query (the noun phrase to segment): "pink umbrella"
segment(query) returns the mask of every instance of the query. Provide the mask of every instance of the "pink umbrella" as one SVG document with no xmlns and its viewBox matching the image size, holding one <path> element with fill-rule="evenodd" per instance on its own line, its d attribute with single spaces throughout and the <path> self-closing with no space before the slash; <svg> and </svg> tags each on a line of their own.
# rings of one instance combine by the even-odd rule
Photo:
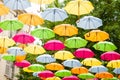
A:
<svg viewBox="0 0 120 80">
<path fill-rule="evenodd" d="M 3 31 L 0 27 L 0 33 Z"/>
<path fill-rule="evenodd" d="M 28 34 L 22 33 L 20 34 L 16 34 L 13 38 L 14 41 L 17 42 L 24 44 L 31 43 L 35 40 L 33 36 L 32 36 Z"/>
<path fill-rule="evenodd" d="M 112 51 L 108 52 L 103 53 L 101 56 L 100 56 L 102 60 L 106 60 L 107 61 L 120 59 L 120 54 L 116 52 Z"/>
<path fill-rule="evenodd" d="M 31 63 L 25 60 L 24 60 L 20 62 L 15 62 L 15 65 L 18 67 L 23 67 L 21 68 L 28 67 L 30 64 L 31 66 Z"/>
<path fill-rule="evenodd" d="M 90 58 L 94 56 L 95 55 L 93 51 L 87 48 L 81 48 L 79 49 L 78 49 L 73 53 L 76 58 Z"/>
<path fill-rule="evenodd" d="M 61 80 L 79 80 L 79 78 L 75 76 L 67 76 L 69 77 L 65 77 Z"/>
<path fill-rule="evenodd" d="M 38 76 L 41 78 L 47 78 L 55 76 L 54 75 L 54 73 L 50 71 L 46 70 L 47 71 L 43 71 L 39 73 L 38 72 Z"/>
<path fill-rule="evenodd" d="M 44 48 L 47 50 L 61 50 L 65 48 L 64 44 L 60 41 L 58 40 L 51 40 L 49 41 L 44 44 Z"/>
</svg>

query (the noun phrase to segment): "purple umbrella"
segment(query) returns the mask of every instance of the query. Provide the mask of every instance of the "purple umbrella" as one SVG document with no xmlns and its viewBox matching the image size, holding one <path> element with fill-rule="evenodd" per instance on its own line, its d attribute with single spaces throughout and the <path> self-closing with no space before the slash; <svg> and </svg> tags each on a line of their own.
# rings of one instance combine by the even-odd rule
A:
<svg viewBox="0 0 120 80">
<path fill-rule="evenodd" d="M 74 76 L 67 76 L 69 77 L 65 77 L 61 80 L 80 80 L 78 77 Z"/>
</svg>

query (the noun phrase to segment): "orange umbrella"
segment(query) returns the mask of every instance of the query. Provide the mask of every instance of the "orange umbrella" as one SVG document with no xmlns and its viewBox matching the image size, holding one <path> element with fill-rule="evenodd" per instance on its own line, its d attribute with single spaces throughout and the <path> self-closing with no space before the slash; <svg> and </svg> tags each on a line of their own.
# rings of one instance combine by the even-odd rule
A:
<svg viewBox="0 0 120 80">
<path fill-rule="evenodd" d="M 0 54 L 2 54 L 6 53 L 7 48 L 1 47 L 0 48 Z"/>
<path fill-rule="evenodd" d="M 120 75 L 118 77 L 120 80 Z"/>
<path fill-rule="evenodd" d="M 26 55 L 20 55 L 18 56 L 17 54 L 16 59 L 17 60 L 15 61 L 20 62 L 26 58 Z"/>
<path fill-rule="evenodd" d="M 88 69 L 84 67 L 75 67 L 71 69 L 72 74 L 77 74 L 88 73 Z"/>
<path fill-rule="evenodd" d="M 9 13 L 9 8 L 8 8 L 2 4 L 0 4 L 0 16 L 4 15 Z"/>
<path fill-rule="evenodd" d="M 98 78 L 113 78 L 114 77 L 111 73 L 107 72 L 101 72 L 97 73 L 94 75 Z"/>
</svg>

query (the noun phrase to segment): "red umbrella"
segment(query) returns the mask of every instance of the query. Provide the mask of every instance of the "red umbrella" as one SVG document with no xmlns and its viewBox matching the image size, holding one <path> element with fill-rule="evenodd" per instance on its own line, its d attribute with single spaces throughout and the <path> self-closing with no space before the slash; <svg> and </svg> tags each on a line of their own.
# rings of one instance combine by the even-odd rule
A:
<svg viewBox="0 0 120 80">
<path fill-rule="evenodd" d="M 108 52 L 103 53 L 101 56 L 100 56 L 102 60 L 106 60 L 107 61 L 120 59 L 120 54 L 116 52 L 112 51 Z"/>
<path fill-rule="evenodd" d="M 79 80 L 79 78 L 75 76 L 67 76 L 69 77 L 65 77 L 61 80 Z"/>
<path fill-rule="evenodd" d="M 73 53 L 76 58 L 91 58 L 95 55 L 93 51 L 87 48 L 82 48 L 78 49 Z"/>
</svg>

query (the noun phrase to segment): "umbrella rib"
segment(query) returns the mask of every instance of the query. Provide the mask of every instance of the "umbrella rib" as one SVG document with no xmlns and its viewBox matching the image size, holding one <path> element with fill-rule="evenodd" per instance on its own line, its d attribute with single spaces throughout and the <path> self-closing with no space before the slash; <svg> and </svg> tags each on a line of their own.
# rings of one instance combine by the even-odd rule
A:
<svg viewBox="0 0 120 80">
<path fill-rule="evenodd" d="M 21 0 L 19 0 L 23 9 L 24 9 L 24 7 Z"/>
</svg>

